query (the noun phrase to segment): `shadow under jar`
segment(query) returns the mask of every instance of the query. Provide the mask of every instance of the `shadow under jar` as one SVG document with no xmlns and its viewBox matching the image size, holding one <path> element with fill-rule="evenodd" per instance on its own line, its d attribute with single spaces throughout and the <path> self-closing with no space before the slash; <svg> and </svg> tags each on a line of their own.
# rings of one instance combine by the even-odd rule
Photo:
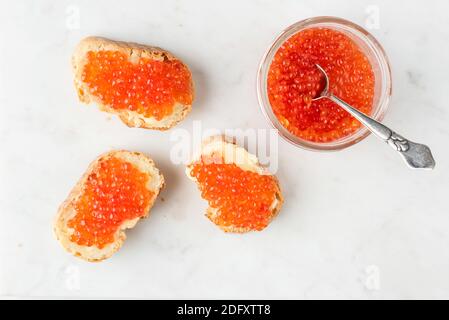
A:
<svg viewBox="0 0 449 320">
<path fill-rule="evenodd" d="M 330 101 L 311 101 L 322 89 L 324 83 L 316 64 L 320 64 L 329 73 L 332 86 L 330 91 L 351 103 L 354 107 L 368 114 L 378 121 L 382 120 L 388 107 L 391 94 L 391 73 L 388 60 L 383 49 L 374 37 L 361 27 L 343 19 L 332 17 L 317 17 L 301 21 L 289 27 L 278 36 L 265 54 L 260 64 L 257 79 L 257 88 L 259 103 L 263 112 L 269 121 L 278 131 L 283 138 L 295 145 L 306 149 L 318 151 L 333 151 L 343 149 L 360 141 L 369 135 L 369 131 L 345 111 Z"/>
</svg>

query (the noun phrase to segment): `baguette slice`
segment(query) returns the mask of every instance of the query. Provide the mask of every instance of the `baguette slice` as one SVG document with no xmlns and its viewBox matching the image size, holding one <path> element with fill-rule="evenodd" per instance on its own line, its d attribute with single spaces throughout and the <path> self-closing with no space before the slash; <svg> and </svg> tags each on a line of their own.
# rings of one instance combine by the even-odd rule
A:
<svg viewBox="0 0 449 320">
<path fill-rule="evenodd" d="M 72 59 L 72 64 L 74 76 L 74 82 L 80 101 L 87 104 L 93 102 L 97 104 L 100 110 L 110 113 L 118 115 L 123 122 L 130 127 L 138 127 L 150 129 L 166 130 L 172 127 L 185 118 L 191 110 L 191 103 L 185 103 L 178 101 L 174 101 L 172 113 L 158 120 L 155 116 L 148 117 L 141 113 L 124 108 L 120 109 L 116 109 L 111 106 L 104 103 L 83 80 L 84 67 L 88 61 L 87 56 L 88 52 L 111 51 L 119 52 L 125 54 L 130 62 L 137 64 L 141 58 L 145 58 L 163 62 L 178 61 L 184 66 L 190 76 L 190 81 L 185 85 L 190 87 L 191 97 L 192 101 L 194 97 L 194 90 L 191 75 L 188 67 L 170 53 L 160 48 L 127 42 L 115 41 L 100 37 L 87 37 L 80 42 L 75 50 Z"/>
<path fill-rule="evenodd" d="M 201 191 L 201 187 L 197 179 L 192 176 L 192 171 L 195 164 L 200 162 L 205 163 L 210 162 L 230 164 L 235 164 L 242 170 L 256 173 L 259 175 L 268 175 L 272 177 L 276 185 L 276 189 L 273 202 L 269 208 L 270 211 L 267 225 L 276 217 L 280 210 L 284 201 L 277 178 L 269 173 L 267 169 L 260 164 L 256 156 L 248 152 L 244 148 L 237 146 L 234 140 L 223 135 L 209 137 L 209 138 L 203 141 L 200 154 L 199 152 L 186 167 L 186 175 L 192 180 L 196 182 Z M 251 229 L 253 228 L 234 225 L 222 225 L 216 220 L 220 215 L 220 209 L 210 206 L 206 209 L 206 215 L 210 220 L 221 228 L 224 232 L 243 233 L 255 230 Z"/>
<path fill-rule="evenodd" d="M 164 178 L 150 158 L 138 152 L 120 151 L 112 151 L 99 156 L 95 161 L 93 161 L 90 165 L 85 173 L 72 190 L 67 199 L 63 202 L 58 211 L 54 225 L 54 232 L 61 245 L 69 252 L 83 259 L 91 262 L 100 261 L 110 257 L 114 253 L 121 247 L 126 237 L 124 230 L 134 227 L 141 218 L 147 217 L 151 208 L 164 184 Z M 111 159 L 117 159 L 122 163 L 126 163 L 130 164 L 140 172 L 146 174 L 148 177 L 145 187 L 148 193 L 149 198 L 141 216 L 128 220 L 124 220 L 117 229 L 113 236 L 114 241 L 105 245 L 101 248 L 95 245 L 81 245 L 71 239 L 72 234 L 75 232 L 74 228 L 69 227 L 69 222 L 78 214 L 77 205 L 79 201 L 86 189 L 86 183 L 91 175 L 95 175 L 99 173 L 101 169 L 101 165 Z M 118 199 L 111 198 L 110 203 L 112 203 Z"/>
</svg>

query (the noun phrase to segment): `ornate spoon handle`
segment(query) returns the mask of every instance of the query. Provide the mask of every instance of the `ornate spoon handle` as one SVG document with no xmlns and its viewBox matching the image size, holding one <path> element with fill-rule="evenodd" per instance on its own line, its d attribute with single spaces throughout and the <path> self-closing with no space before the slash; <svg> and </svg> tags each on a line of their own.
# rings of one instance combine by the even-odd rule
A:
<svg viewBox="0 0 449 320">
<path fill-rule="evenodd" d="M 369 117 L 351 106 L 339 98 L 329 93 L 328 92 L 327 97 L 328 98 L 343 108 L 368 128 L 372 133 L 386 142 L 401 155 L 410 168 L 414 168 L 433 169 L 435 166 L 435 162 L 430 149 L 428 146 L 410 141 L 395 132 L 379 122 Z"/>
</svg>

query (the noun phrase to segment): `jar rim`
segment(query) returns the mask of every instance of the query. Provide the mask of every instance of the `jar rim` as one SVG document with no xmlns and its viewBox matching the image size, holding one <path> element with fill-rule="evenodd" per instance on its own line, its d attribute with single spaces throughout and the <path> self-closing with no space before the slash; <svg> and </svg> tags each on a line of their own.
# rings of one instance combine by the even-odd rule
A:
<svg viewBox="0 0 449 320">
<path fill-rule="evenodd" d="M 284 29 L 274 40 L 267 49 L 260 62 L 257 75 L 257 93 L 259 105 L 266 118 L 278 132 L 280 136 L 295 146 L 314 151 L 336 151 L 344 149 L 361 141 L 370 134 L 369 130 L 362 126 L 358 130 L 351 134 L 335 141 L 325 143 L 309 141 L 301 138 L 293 134 L 282 125 L 274 113 L 268 98 L 267 87 L 268 72 L 275 54 L 283 43 L 293 35 L 305 29 L 320 27 L 328 27 L 347 32 L 361 40 L 369 50 L 379 69 L 380 79 L 380 95 L 377 103 L 373 108 L 373 113 L 371 116 L 378 121 L 382 121 L 388 108 L 392 90 L 391 70 L 389 61 L 385 51 L 376 38 L 363 28 L 357 24 L 341 18 L 328 16 L 320 16 L 302 20 L 291 25 Z"/>
</svg>

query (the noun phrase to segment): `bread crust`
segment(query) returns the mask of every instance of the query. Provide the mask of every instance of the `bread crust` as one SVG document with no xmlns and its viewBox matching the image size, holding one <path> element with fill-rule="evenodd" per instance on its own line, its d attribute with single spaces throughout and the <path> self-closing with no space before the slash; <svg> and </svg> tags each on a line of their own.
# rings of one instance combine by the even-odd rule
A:
<svg viewBox="0 0 449 320">
<path fill-rule="evenodd" d="M 173 108 L 173 113 L 160 120 L 155 119 L 154 117 L 148 118 L 134 111 L 126 110 L 117 110 L 107 105 L 105 105 L 95 96 L 90 93 L 90 89 L 82 80 L 82 73 L 87 60 L 86 56 L 88 51 L 99 51 L 108 50 L 117 51 L 123 53 L 129 57 L 130 61 L 137 61 L 141 58 L 146 58 L 160 61 L 169 60 L 176 60 L 181 61 L 169 52 L 160 48 L 130 42 L 116 41 L 101 37 L 87 37 L 80 42 L 76 48 L 72 57 L 72 67 L 74 75 L 74 82 L 78 95 L 80 101 L 86 104 L 94 103 L 97 104 L 100 110 L 117 115 L 127 126 L 132 127 L 161 130 L 167 130 L 174 126 L 186 117 L 191 110 L 192 105 L 186 105 L 176 102 Z M 191 84 L 192 92 L 194 96 L 194 86 L 192 80 Z"/>
<path fill-rule="evenodd" d="M 110 257 L 121 248 L 126 238 L 125 230 L 134 227 L 140 219 L 148 217 L 151 208 L 160 192 L 165 184 L 164 177 L 157 168 L 153 160 L 141 153 L 122 150 L 118 150 L 105 153 L 101 155 L 91 163 L 86 171 L 71 191 L 66 199 L 59 208 L 55 219 L 53 228 L 55 236 L 65 250 L 74 255 L 90 262 L 96 262 L 101 261 Z M 95 246 L 90 247 L 78 245 L 70 240 L 73 229 L 69 228 L 67 224 L 76 214 L 75 204 L 84 191 L 85 185 L 89 175 L 97 171 L 101 162 L 109 159 L 115 157 L 131 163 L 141 171 L 147 173 L 150 177 L 147 186 L 148 190 L 153 192 L 153 196 L 150 200 L 145 212 L 144 216 L 130 220 L 124 222 L 116 232 L 114 242 L 105 246 L 104 248 L 100 249 Z"/>
<path fill-rule="evenodd" d="M 186 174 L 188 178 L 194 181 L 198 184 L 198 181 L 190 174 L 194 164 L 202 158 L 204 157 L 213 159 L 217 157 L 224 158 L 225 163 L 234 163 L 243 170 L 254 172 L 261 175 L 269 174 L 274 178 L 277 188 L 275 199 L 272 205 L 272 210 L 269 219 L 269 224 L 279 213 L 283 204 L 284 200 L 277 177 L 270 174 L 268 170 L 260 164 L 256 156 L 250 153 L 243 148 L 237 145 L 235 140 L 224 135 L 219 135 L 210 137 L 202 142 L 201 152 L 194 156 L 191 162 L 186 167 Z M 208 207 L 205 214 L 212 222 L 220 227 L 223 231 L 233 233 L 245 233 L 253 230 L 246 228 L 234 226 L 222 226 L 217 223 L 217 218 L 219 214 L 219 209 L 212 207 Z"/>
</svg>

